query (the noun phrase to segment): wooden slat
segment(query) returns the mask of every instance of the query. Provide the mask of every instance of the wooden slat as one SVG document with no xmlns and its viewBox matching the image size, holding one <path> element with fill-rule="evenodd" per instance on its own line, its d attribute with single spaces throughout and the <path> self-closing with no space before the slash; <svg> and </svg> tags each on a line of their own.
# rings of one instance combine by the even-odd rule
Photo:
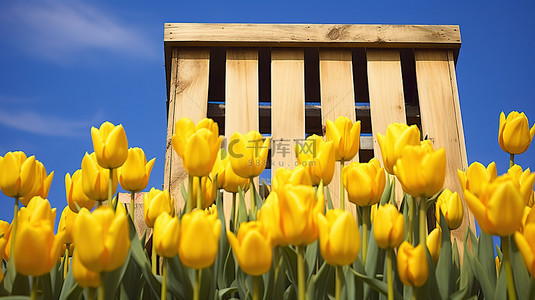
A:
<svg viewBox="0 0 535 300">
<path fill-rule="evenodd" d="M 462 190 L 457 175 L 457 169 L 466 170 L 467 166 L 466 153 L 464 141 L 464 136 L 461 119 L 453 56 L 445 50 L 416 50 L 415 57 L 417 82 L 420 106 L 423 134 L 429 136 L 435 149 L 444 146 L 446 153 L 447 165 L 445 187 L 462 195 Z M 474 220 L 463 198 L 464 212 L 463 224 L 456 230 L 452 232 L 452 237 L 462 241 L 463 234 L 468 226 L 475 231 Z M 460 250 L 462 252 L 462 244 L 460 244 Z"/>
<path fill-rule="evenodd" d="M 168 118 L 167 141 L 164 181 L 164 189 L 168 189 L 175 200 L 175 207 L 182 209 L 184 202 L 180 189 L 182 182 L 187 186 L 187 173 L 184 168 L 181 159 L 173 149 L 171 142 L 172 136 L 174 134 L 176 121 L 183 117 L 187 117 L 196 123 L 207 116 L 208 88 L 209 66 L 209 60 L 210 54 L 208 48 L 173 48 L 172 55 L 171 82 L 175 83 L 170 85 L 169 113 Z"/>
<path fill-rule="evenodd" d="M 304 51 L 301 49 L 273 49 L 271 53 L 272 67 L 271 77 L 272 101 L 272 132 L 272 176 L 274 176 L 276 170 L 280 167 L 292 169 L 296 166 L 296 159 L 294 149 L 294 143 L 304 140 L 305 134 L 305 98 L 304 75 Z"/>
<path fill-rule="evenodd" d="M 375 157 L 382 161 L 381 151 L 377 139 L 377 134 L 385 135 L 388 125 L 392 123 L 406 123 L 405 104 L 404 99 L 401 64 L 399 50 L 383 49 L 367 49 L 367 65 L 371 120 L 373 136 L 373 147 Z M 403 191 L 399 182 L 396 179 L 396 199 L 399 204 L 403 198 Z"/>
<path fill-rule="evenodd" d="M 258 130 L 259 122 L 258 95 L 258 53 L 257 49 L 228 49 L 226 55 L 226 84 L 225 88 L 226 98 L 225 127 L 225 135 L 228 140 L 235 131 L 244 134 L 252 130 Z M 225 214 L 227 221 L 230 217 L 231 207 L 231 195 L 226 193 L 224 197 Z M 247 193 L 245 201 L 248 208 L 249 206 L 249 193 Z M 256 186 L 258 189 L 258 180 L 255 181 Z"/>
<path fill-rule="evenodd" d="M 320 49 L 319 55 L 320 63 L 320 84 L 322 111 L 322 121 L 324 126 L 328 119 L 334 122 L 340 116 L 346 116 L 354 122 L 356 120 L 355 109 L 355 102 L 353 86 L 353 78 L 352 55 L 350 50 L 330 49 Z M 340 170 L 339 165 L 337 162 L 332 182 L 329 185 L 334 207 L 340 208 L 340 203 L 339 187 L 340 181 Z M 354 204 L 347 201 L 347 194 L 345 197 L 346 201 L 345 208 L 355 214 Z M 358 161 L 358 155 L 351 161 Z M 346 165 L 351 162 L 345 162 Z"/>
</svg>

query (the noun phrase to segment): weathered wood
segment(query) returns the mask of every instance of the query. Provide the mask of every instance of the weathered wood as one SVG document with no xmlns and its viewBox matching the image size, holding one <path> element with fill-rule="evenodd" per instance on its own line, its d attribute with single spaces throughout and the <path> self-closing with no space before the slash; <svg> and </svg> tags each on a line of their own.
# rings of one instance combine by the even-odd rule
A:
<svg viewBox="0 0 535 300">
<path fill-rule="evenodd" d="M 181 117 L 187 117 L 196 123 L 207 116 L 208 90 L 209 64 L 209 49 L 203 48 L 175 48 L 172 53 L 171 78 L 168 122 L 166 155 L 164 181 L 164 189 L 169 189 L 170 193 L 175 198 L 175 207 L 182 209 L 184 202 L 180 190 L 183 182 L 187 187 L 187 173 L 184 168 L 181 159 L 174 150 L 171 143 L 172 136 L 175 132 L 175 124 Z"/>
<path fill-rule="evenodd" d="M 283 167 L 289 169 L 293 169 L 296 165 L 296 158 L 294 150 L 294 143 L 304 140 L 305 134 L 305 98 L 304 75 L 304 51 L 301 49 L 273 49 L 271 53 L 272 67 L 271 75 L 272 103 L 271 121 L 272 131 L 272 141 L 273 149 L 271 149 L 272 157 L 271 168 L 273 177 L 278 167 Z"/>
<path fill-rule="evenodd" d="M 382 161 L 381 150 L 377 141 L 377 134 L 385 135 L 388 125 L 392 123 L 406 123 L 405 107 L 401 63 L 399 50 L 387 49 L 367 49 L 367 65 L 371 120 L 373 136 L 373 147 L 375 157 Z M 396 199 L 399 205 L 403 198 L 403 191 L 399 182 L 396 179 Z"/>
</svg>

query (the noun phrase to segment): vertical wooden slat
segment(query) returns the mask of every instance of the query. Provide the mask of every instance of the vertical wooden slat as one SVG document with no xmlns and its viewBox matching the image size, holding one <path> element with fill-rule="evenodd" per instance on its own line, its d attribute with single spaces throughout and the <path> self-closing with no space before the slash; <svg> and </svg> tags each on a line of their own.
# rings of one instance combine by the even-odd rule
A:
<svg viewBox="0 0 535 300">
<path fill-rule="evenodd" d="M 304 74 L 304 51 L 300 49 L 275 49 L 271 51 L 272 81 L 271 85 L 272 93 L 272 150 L 272 175 L 273 177 L 277 168 L 281 167 L 292 169 L 296 166 L 296 161 L 294 149 L 295 142 L 302 142 L 305 136 L 305 107 Z"/>
<path fill-rule="evenodd" d="M 374 156 L 382 161 L 381 151 L 377 139 L 377 133 L 385 135 L 388 125 L 392 123 L 406 123 L 405 105 L 404 98 L 400 55 L 399 50 L 389 49 L 367 49 L 367 66 L 370 104 L 370 113 L 373 136 L 373 140 Z M 399 182 L 396 179 L 396 199 L 399 204 L 403 197 L 403 191 Z"/>
<path fill-rule="evenodd" d="M 175 200 L 175 207 L 182 209 L 184 202 L 180 190 L 182 183 L 187 184 L 187 173 L 184 168 L 181 159 L 173 149 L 171 142 L 172 136 L 175 131 L 175 124 L 181 117 L 188 117 L 195 123 L 206 117 L 207 113 L 208 90 L 209 64 L 210 54 L 208 48 L 174 48 L 172 52 L 170 96 L 169 102 L 166 159 L 164 179 L 164 189 L 168 189 Z"/>
<path fill-rule="evenodd" d="M 356 118 L 355 111 L 355 102 L 353 86 L 353 78 L 352 55 L 350 50 L 326 49 L 320 49 L 319 53 L 320 67 L 320 84 L 322 123 L 324 127 L 327 120 L 335 121 L 340 116 L 345 116 L 355 122 Z M 340 183 L 340 169 L 337 161 L 332 182 L 329 185 L 334 207 L 340 207 L 339 185 Z M 345 207 L 355 215 L 354 205 L 347 201 L 347 194 Z M 351 161 L 358 161 L 358 155 Z M 352 162 L 346 162 L 345 165 L 347 165 Z"/>
<path fill-rule="evenodd" d="M 415 53 L 416 73 L 423 134 L 429 136 L 435 149 L 441 147 L 445 147 L 447 163 L 445 187 L 462 195 L 462 190 L 457 175 L 457 169 L 465 170 L 467 166 L 466 153 L 464 141 L 464 134 L 462 126 L 453 57 L 452 55 L 448 56 L 448 50 L 417 50 Z M 475 231 L 474 220 L 463 198 L 464 216 L 462 225 L 456 230 L 451 233 L 453 237 L 461 240 L 463 234 L 468 226 Z M 460 244 L 460 250 L 462 252 L 462 244 Z"/>
<path fill-rule="evenodd" d="M 258 49 L 228 49 L 226 55 L 226 84 L 225 89 L 226 93 L 225 126 L 225 135 L 228 140 L 235 131 L 244 134 L 252 130 L 258 131 L 259 125 L 258 92 Z M 225 193 L 224 203 L 226 220 L 229 220 L 231 209 L 231 195 Z M 245 200 L 247 207 L 249 207 L 249 193 L 247 193 Z M 258 179 L 255 184 L 258 189 Z"/>
</svg>

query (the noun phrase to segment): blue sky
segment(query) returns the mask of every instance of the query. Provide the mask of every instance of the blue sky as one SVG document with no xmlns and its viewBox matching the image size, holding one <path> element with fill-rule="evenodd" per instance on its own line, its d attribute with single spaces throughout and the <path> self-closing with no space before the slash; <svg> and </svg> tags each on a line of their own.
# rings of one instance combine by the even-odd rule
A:
<svg viewBox="0 0 535 300">
<path fill-rule="evenodd" d="M 500 173 L 505 172 L 509 156 L 502 152 L 497 142 L 498 119 L 501 111 L 519 110 L 526 113 L 532 125 L 535 121 L 534 38 L 535 20 L 532 16 L 535 6 L 534 2 L 492 1 L 372 1 L 368 3 L 355 1 L 214 1 L 153 1 L 149 2 L 117 1 L 112 2 L 98 1 L 0 1 L 0 156 L 9 151 L 21 150 L 43 162 L 48 171 L 56 171 L 48 199 L 58 210 L 58 217 L 66 203 L 65 197 L 64 176 L 80 168 L 81 160 L 85 152 L 93 152 L 89 129 L 107 120 L 125 127 L 130 146 L 143 147 L 148 158 L 157 157 L 148 187 L 161 188 L 163 182 L 166 129 L 166 94 L 163 49 L 163 26 L 164 22 L 254 23 L 445 24 L 459 24 L 463 41 L 457 66 L 457 76 L 469 163 L 479 161 L 485 164 L 495 160 Z M 11 220 L 13 212 L 13 200 L 0 194 L 0 219 Z M 535 166 L 535 145 L 517 158 L 517 162 L 525 168 Z"/>
</svg>

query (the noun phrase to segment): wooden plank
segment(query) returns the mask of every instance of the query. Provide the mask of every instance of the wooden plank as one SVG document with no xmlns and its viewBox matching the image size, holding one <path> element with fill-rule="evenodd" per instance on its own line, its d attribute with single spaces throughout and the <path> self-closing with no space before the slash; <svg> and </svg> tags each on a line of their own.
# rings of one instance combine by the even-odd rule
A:
<svg viewBox="0 0 535 300">
<path fill-rule="evenodd" d="M 459 49 L 461 41 L 459 25 L 381 25 L 327 24 L 211 24 L 189 23 L 166 23 L 164 27 L 164 41 L 169 44 L 178 43 L 182 45 L 224 46 L 243 47 L 311 47 L 315 46 L 328 47 L 385 47 L 396 48 L 407 47 L 411 48 L 416 47 L 420 48 L 431 47 Z"/>
<path fill-rule="evenodd" d="M 280 166 L 289 169 L 293 169 L 297 164 L 294 151 L 294 143 L 301 141 L 305 138 L 305 97 L 304 74 L 304 51 L 301 49 L 273 49 L 271 53 L 272 67 L 271 77 L 272 103 L 271 121 L 272 129 L 272 164 L 272 177 Z"/>
<path fill-rule="evenodd" d="M 209 64 L 210 53 L 208 48 L 175 48 L 172 52 L 172 59 L 169 107 L 165 169 L 164 182 L 164 189 L 168 189 L 175 200 L 175 207 L 182 209 L 184 202 L 180 190 L 183 182 L 187 187 L 187 173 L 184 168 L 181 159 L 173 149 L 171 142 L 172 136 L 175 131 L 175 124 L 181 117 L 187 117 L 196 123 L 207 116 L 208 88 Z"/>
<path fill-rule="evenodd" d="M 355 99 L 353 87 L 353 78 L 352 55 L 350 50 L 332 49 L 320 49 L 319 53 L 320 67 L 320 84 L 322 111 L 322 121 L 324 126 L 328 119 L 334 122 L 339 116 L 345 116 L 355 122 L 356 118 L 355 111 Z M 340 181 L 340 172 L 339 163 L 336 163 L 333 179 L 329 186 L 334 207 L 340 208 L 340 191 L 339 187 Z M 345 207 L 355 215 L 354 204 L 347 201 L 347 194 L 345 197 Z M 351 161 L 358 161 L 358 155 Z M 345 162 L 346 165 L 352 162 Z"/>
<path fill-rule="evenodd" d="M 444 147 L 446 151 L 447 165 L 445 187 L 462 195 L 462 190 L 457 175 L 457 169 L 466 170 L 467 164 L 463 130 L 460 112 L 458 95 L 453 58 L 446 50 L 416 50 L 415 54 L 416 72 L 422 124 L 423 134 L 429 136 L 435 148 Z M 452 237 L 461 242 L 464 232 L 468 226 L 475 231 L 474 217 L 470 212 L 466 203 L 463 198 L 464 214 L 463 223 L 458 229 L 452 232 Z M 459 244 L 461 252 L 464 245 Z"/>
<path fill-rule="evenodd" d="M 258 91 L 258 49 L 228 49 L 226 53 L 226 83 L 225 91 L 226 97 L 225 126 L 225 135 L 228 140 L 235 131 L 244 134 L 252 130 L 258 130 L 259 126 Z M 225 192 L 224 198 L 225 214 L 227 221 L 230 217 L 231 207 L 231 195 Z M 250 193 L 246 193 L 246 206 L 249 207 L 249 197 Z M 255 181 L 256 188 L 258 188 L 258 178 Z"/>
<path fill-rule="evenodd" d="M 367 66 L 371 121 L 373 136 L 373 147 L 375 157 L 382 161 L 381 151 L 377 139 L 377 134 L 385 135 L 388 125 L 392 123 L 406 123 L 405 104 L 404 99 L 402 75 L 400 55 L 399 50 L 383 49 L 367 49 Z M 400 183 L 396 179 L 396 199 L 399 205 L 403 198 L 403 191 Z"/>
</svg>

